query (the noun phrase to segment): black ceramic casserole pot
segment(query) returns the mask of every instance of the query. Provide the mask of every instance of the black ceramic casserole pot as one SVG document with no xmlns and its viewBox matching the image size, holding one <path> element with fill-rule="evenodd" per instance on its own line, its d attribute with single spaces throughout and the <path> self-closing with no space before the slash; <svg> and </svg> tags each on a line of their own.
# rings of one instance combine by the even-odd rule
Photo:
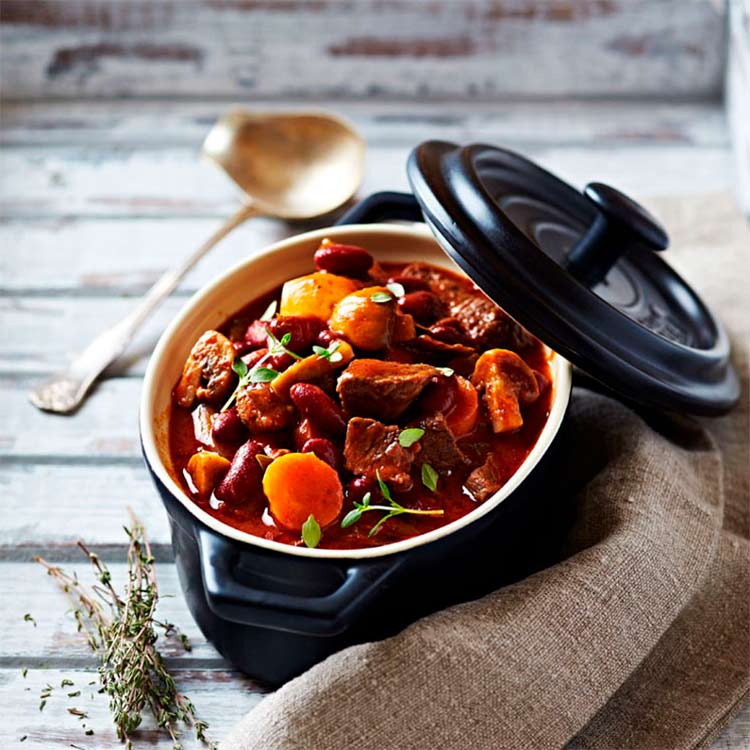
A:
<svg viewBox="0 0 750 750">
<path fill-rule="evenodd" d="M 571 367 L 565 359 L 549 351 L 553 393 L 549 417 L 533 450 L 503 488 L 461 519 L 418 537 L 374 548 L 355 550 L 331 550 L 289 546 L 241 532 L 207 514 L 187 496 L 175 479 L 168 448 L 168 421 L 171 393 L 194 341 L 207 329 L 218 326 L 251 300 L 275 288 L 286 280 L 312 271 L 312 255 L 323 238 L 367 248 L 377 260 L 395 262 L 423 261 L 457 271 L 424 223 L 343 225 L 309 232 L 275 244 L 239 264 L 195 294 L 160 338 L 146 373 L 140 410 L 140 429 L 144 457 L 169 515 L 176 566 L 189 607 L 204 634 L 228 660 L 250 675 L 274 684 L 281 683 L 346 645 L 393 633 L 418 617 L 447 604 L 476 596 L 491 588 L 494 578 L 486 574 L 498 561 L 495 551 L 511 548 L 535 522 L 534 515 L 540 512 L 539 499 L 550 494 L 538 491 L 554 457 L 571 391 Z"/>
</svg>

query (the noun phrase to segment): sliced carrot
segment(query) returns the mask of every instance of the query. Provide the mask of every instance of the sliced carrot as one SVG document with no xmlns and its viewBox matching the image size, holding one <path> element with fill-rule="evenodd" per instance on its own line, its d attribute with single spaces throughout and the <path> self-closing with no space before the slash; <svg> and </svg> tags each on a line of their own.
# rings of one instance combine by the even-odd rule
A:
<svg viewBox="0 0 750 750">
<path fill-rule="evenodd" d="M 226 474 L 231 464 L 229 460 L 219 454 L 208 451 L 200 451 L 189 458 L 186 469 L 200 497 L 208 497 Z"/>
<path fill-rule="evenodd" d="M 322 528 L 335 521 L 343 506 L 343 488 L 337 472 L 328 464 L 320 459 L 312 453 L 289 453 L 276 458 L 266 469 L 263 479 L 263 490 L 268 500 L 271 514 L 285 528 L 299 532 L 311 514 Z"/>
<path fill-rule="evenodd" d="M 459 438 L 468 434 L 474 430 L 479 420 L 479 402 L 477 390 L 468 380 L 460 376 L 456 375 L 458 386 L 455 406 L 446 416 L 447 425 L 455 437 Z"/>
</svg>

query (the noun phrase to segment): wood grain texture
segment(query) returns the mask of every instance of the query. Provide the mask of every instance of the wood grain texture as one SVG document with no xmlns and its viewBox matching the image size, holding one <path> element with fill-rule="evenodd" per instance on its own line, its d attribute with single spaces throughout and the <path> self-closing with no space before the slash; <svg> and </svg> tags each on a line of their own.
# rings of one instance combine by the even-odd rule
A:
<svg viewBox="0 0 750 750">
<path fill-rule="evenodd" d="M 167 519 L 140 458 L 136 412 L 145 362 L 158 334 L 191 292 L 234 262 L 299 228 L 262 220 L 250 222 L 231 236 L 187 278 L 175 297 L 163 307 L 74 418 L 57 418 L 37 412 L 25 398 L 31 383 L 64 364 L 67 355 L 130 308 L 132 298 L 205 237 L 236 205 L 236 192 L 223 177 L 194 158 L 206 129 L 228 102 L 83 101 L 16 103 L 3 107 L 0 161 L 0 402 L 5 406 L 0 424 L 0 489 L 3 493 L 3 522 L 0 526 L 0 595 L 7 606 L 0 608 L 0 698 L 7 714 L 0 731 L 0 747 L 31 747 L 60 750 L 73 744 L 88 750 L 117 747 L 103 698 L 90 690 L 96 664 L 75 631 L 59 592 L 30 559 L 37 552 L 80 572 L 88 570 L 74 544 L 82 536 L 111 563 L 115 579 L 122 578 L 126 508 L 130 505 L 146 524 L 154 544 L 162 595 L 161 614 L 181 626 L 194 642 L 191 654 L 169 645 L 166 653 L 179 681 L 219 739 L 236 719 L 263 698 L 263 687 L 233 671 L 196 629 L 181 595 L 171 554 Z M 368 180 L 362 191 L 405 187 L 403 161 L 410 148 L 425 137 L 500 142 L 530 154 L 579 185 L 596 178 L 610 181 L 649 203 L 654 196 L 730 189 L 734 178 L 729 139 L 720 106 L 707 104 L 577 103 L 461 106 L 454 104 L 370 104 L 359 102 L 340 107 L 365 134 L 370 145 Z M 715 742 L 714 750 L 740 750 L 750 742 L 750 713 L 746 707 Z M 70 6 L 39 4 L 35 24 L 70 30 Z M 39 688 L 70 678 L 84 693 L 70 702 L 59 688 L 40 713 Z M 133 16 L 90 17 L 82 29 L 131 23 Z M 169 748 L 148 723 L 138 738 L 139 746 Z M 87 737 L 67 707 L 84 708 L 95 734 Z M 720 239 L 707 227 L 702 247 Z M 161 4 L 153 6 L 154 24 L 160 23 Z M 37 619 L 37 628 L 22 619 L 27 611 Z M 106 57 L 98 63 L 105 71 L 113 61 Z M 29 31 L 14 23 L 14 32 Z M 679 247 L 672 256 L 679 266 Z M 279 101 L 262 106 L 287 106 Z"/>
<path fill-rule="evenodd" d="M 619 1 L 613 0 L 389 0 L 318 0 L 308 3 L 247 0 L 139 0 L 124 2 L 109 0 L 4 0 L 2 7 L 2 88 L 6 97 L 22 98 L 75 96 L 104 97 L 176 95 L 318 98 L 322 97 L 481 98 L 555 96 L 716 96 L 720 93 L 724 58 L 724 4 L 703 0 Z"/>
<path fill-rule="evenodd" d="M 750 218 L 750 2 L 746 0 L 730 0 L 728 61 L 725 92 L 729 127 L 732 136 L 737 174 L 737 191 L 741 205 L 746 215 Z"/>
</svg>

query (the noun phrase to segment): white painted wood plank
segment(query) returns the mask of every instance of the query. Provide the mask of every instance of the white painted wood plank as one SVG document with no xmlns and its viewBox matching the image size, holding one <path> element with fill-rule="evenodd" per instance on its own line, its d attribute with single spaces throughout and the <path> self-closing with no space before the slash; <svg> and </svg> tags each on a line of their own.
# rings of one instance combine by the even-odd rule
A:
<svg viewBox="0 0 750 750">
<path fill-rule="evenodd" d="M 91 463 L 100 462 L 105 459 L 123 462 L 140 462 L 140 450 L 137 432 L 137 420 L 141 383 L 139 379 L 123 378 L 104 380 L 97 385 L 93 394 L 72 418 L 41 413 L 27 401 L 27 391 L 34 381 L 26 378 L 0 378 L 0 399 L 5 409 L 0 428 L 0 461 L 9 457 L 16 461 L 57 457 Z"/>
<path fill-rule="evenodd" d="M 113 3 L 102 0 L 70 0 L 65 3 L 38 3 L 4 0 L 3 8 L 1 84 L 6 96 L 24 97 L 85 95 L 91 97 L 158 95 L 324 97 L 459 97 L 637 95 L 716 95 L 720 92 L 724 55 L 724 5 L 703 0 L 631 0 L 627 3 L 531 0 L 506 4 L 483 0 L 457 3 L 450 0 L 403 0 L 385 5 L 375 0 L 347 3 L 328 0 L 313 3 L 185 2 Z"/>
<path fill-rule="evenodd" d="M 0 143 L 7 146 L 66 146 L 137 145 L 142 147 L 187 146 L 198 148 L 212 123 L 226 110 L 239 106 L 265 112 L 306 110 L 311 107 L 335 112 L 351 120 L 371 148 L 389 144 L 413 144 L 428 138 L 459 141 L 488 141 L 514 148 L 536 145 L 623 145 L 648 142 L 660 144 L 726 145 L 728 138 L 723 110 L 718 102 L 644 102 L 636 100 L 509 102 L 444 102 L 319 100 L 310 106 L 296 100 L 285 101 L 253 99 L 244 103 L 240 100 L 140 100 L 110 101 L 72 100 L 11 102 L 4 104 Z"/>
<path fill-rule="evenodd" d="M 126 508 L 131 507 L 144 524 L 152 544 L 161 546 L 159 560 L 169 558 L 170 537 L 167 516 L 144 464 L 134 457 L 133 465 L 84 465 L 65 463 L 37 464 L 32 463 L 4 465 L 0 471 L 0 488 L 2 492 L 3 522 L 0 532 L 0 557 L 28 560 L 42 550 L 47 550 L 57 559 L 77 558 L 75 543 L 82 538 L 88 543 L 109 548 L 124 545 L 126 541 L 122 529 L 128 518 Z M 0 580 L 5 566 L 0 563 Z"/>
<path fill-rule="evenodd" d="M 85 218 L 0 221 L 0 289 L 15 296 L 27 293 L 36 296 L 45 292 L 51 296 L 63 294 L 87 295 L 104 297 L 142 294 L 167 269 L 175 266 L 221 225 L 223 218 L 171 218 L 89 219 Z M 264 247 L 307 228 L 258 217 L 238 228 L 220 243 L 184 280 L 178 293 L 184 295 L 195 290 L 226 269 Z M 7 302 L 0 302 L 3 315 L 24 315 L 24 311 Z M 28 258 L 34 258 L 33 267 L 29 266 Z M 6 334 L 11 337 L 15 334 L 10 329 Z"/>
<path fill-rule="evenodd" d="M 39 666 L 47 662 L 49 666 L 62 666 L 61 661 L 95 665 L 95 659 L 82 635 L 76 631 L 76 624 L 67 601 L 41 565 L 33 562 L 5 562 L 0 565 L 0 596 L 9 605 L 0 608 L 3 637 L 0 641 L 0 666 Z M 176 638 L 160 639 L 162 653 L 179 665 L 212 667 L 227 666 L 216 650 L 207 642 L 193 621 L 182 596 L 174 564 L 160 561 L 155 564 L 160 594 L 157 617 L 173 623 L 187 635 L 193 650 L 187 653 Z M 81 553 L 60 565 L 69 573 L 76 571 L 82 581 L 89 583 L 93 580 L 89 563 Z M 124 562 L 108 562 L 115 587 L 119 592 L 126 584 L 127 568 Z M 120 538 L 125 539 L 121 524 L 129 522 L 123 505 L 119 507 L 121 519 Z M 114 559 L 125 561 L 126 545 Z M 36 626 L 22 618 L 28 613 L 36 620 Z M 82 529 L 82 534 L 88 542 L 87 532 Z"/>
<path fill-rule="evenodd" d="M 76 147 L 51 149 L 31 148 L 0 151 L 0 166 L 3 176 L 0 191 L 0 218 L 104 217 L 229 216 L 238 206 L 239 189 L 215 168 L 199 161 L 195 150 L 184 148 L 145 150 L 134 147 L 94 149 Z M 593 179 L 609 182 L 627 191 L 642 195 L 701 192 L 725 188 L 733 176 L 730 151 L 724 146 L 696 147 L 679 143 L 667 148 L 641 144 L 619 148 L 594 144 L 583 147 L 540 147 L 527 149 L 526 154 L 576 184 L 584 184 Z M 382 189 L 407 190 L 405 166 L 411 146 L 385 146 L 368 151 L 365 179 L 360 191 L 360 196 Z"/>
<path fill-rule="evenodd" d="M 24 679 L 19 669 L 0 669 L 0 700 L 6 708 L 0 731 L 0 747 L 45 750 L 69 750 L 73 747 L 85 750 L 122 750 L 123 746 L 117 739 L 111 723 L 106 696 L 96 693 L 97 686 L 87 684 L 97 678 L 93 663 L 90 670 L 60 669 L 30 669 Z M 220 740 L 238 719 L 261 701 L 264 695 L 255 683 L 239 674 L 228 670 L 180 669 L 174 673 L 178 687 L 193 701 L 199 716 L 208 722 L 210 739 Z M 145 720 L 133 737 L 135 748 L 149 747 L 159 750 L 171 750 L 173 744 L 156 727 L 153 720 Z M 195 740 L 186 729 L 181 740 L 185 750 L 205 750 L 205 746 Z M 43 711 L 39 711 L 39 694 L 47 684 L 56 687 Z M 82 722 L 66 710 L 71 707 L 85 711 L 87 716 Z M 74 681 L 75 687 L 60 688 L 61 682 L 66 679 Z M 65 693 L 79 690 L 82 696 L 69 699 Z M 90 737 L 85 734 L 83 724 L 95 732 Z M 19 744 L 20 737 L 26 737 L 23 744 Z"/>
<path fill-rule="evenodd" d="M 729 4 L 729 26 L 730 32 L 726 82 L 725 89 L 726 93 L 727 115 L 733 143 L 737 176 L 737 194 L 746 216 L 750 217 L 750 3 L 745 0 L 732 0 Z"/>
<path fill-rule="evenodd" d="M 0 318 L 3 322 L 2 346 L 0 350 L 0 374 L 26 373 L 32 375 L 63 369 L 72 353 L 83 349 L 100 331 L 122 319 L 133 307 L 136 300 L 124 297 L 101 298 L 44 296 L 22 297 L 0 297 Z M 147 360 L 161 332 L 186 301 L 183 295 L 169 299 L 159 308 L 144 326 L 126 352 L 108 371 L 112 375 L 140 374 L 144 371 Z M 127 265 L 127 257 L 120 260 Z"/>
</svg>

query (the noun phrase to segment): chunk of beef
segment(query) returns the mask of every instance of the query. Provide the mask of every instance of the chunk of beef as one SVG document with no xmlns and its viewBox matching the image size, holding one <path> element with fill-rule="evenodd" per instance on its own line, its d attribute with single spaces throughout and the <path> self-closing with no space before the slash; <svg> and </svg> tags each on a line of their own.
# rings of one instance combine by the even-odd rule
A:
<svg viewBox="0 0 750 750">
<path fill-rule="evenodd" d="M 479 348 L 492 348 L 496 347 L 520 349 L 530 344 L 532 339 L 529 333 L 524 329 L 503 310 L 485 296 L 474 295 L 451 307 L 451 313 L 462 325 L 470 342 Z"/>
<path fill-rule="evenodd" d="M 399 275 L 409 278 L 415 278 L 425 282 L 436 295 L 451 307 L 472 296 L 466 284 L 450 276 L 427 264 L 417 262 L 407 265 Z"/>
<path fill-rule="evenodd" d="M 419 457 L 422 462 L 429 464 L 439 472 L 447 472 L 468 464 L 468 460 L 458 446 L 454 437 L 448 427 L 444 415 L 440 413 L 419 420 L 418 426 L 426 431 L 419 441 L 421 449 Z"/>
<path fill-rule="evenodd" d="M 450 343 L 463 343 L 483 348 L 490 347 L 507 347 L 518 349 L 527 346 L 533 338 L 503 310 L 483 294 L 473 292 L 468 286 L 430 266 L 422 263 L 414 263 L 407 266 L 402 272 L 403 276 L 420 279 L 428 284 L 431 290 L 447 303 L 452 318 L 459 323 L 465 333 L 465 337 L 449 339 L 439 334 L 434 336 Z M 442 321 L 438 321 L 433 328 L 440 325 Z"/>
<path fill-rule="evenodd" d="M 283 430 L 290 426 L 294 418 L 294 407 L 284 401 L 273 390 L 270 383 L 252 383 L 239 391 L 236 401 L 238 414 L 241 420 L 252 434 L 278 431 Z"/>
<path fill-rule="evenodd" d="M 466 481 L 465 486 L 475 499 L 482 502 L 499 490 L 504 484 L 506 479 L 501 466 L 494 455 L 490 454 L 482 465 L 472 471 Z"/>
<path fill-rule="evenodd" d="M 355 359 L 339 377 L 337 390 L 346 411 L 351 415 L 377 417 L 386 421 L 392 421 L 402 415 L 421 393 L 432 377 L 439 373 L 438 368 L 425 364 L 409 364 L 371 359 Z"/>
<path fill-rule="evenodd" d="M 345 441 L 344 454 L 347 469 L 357 475 L 375 478 L 378 473 L 382 480 L 398 489 L 408 489 L 412 483 L 410 472 L 414 457 L 415 450 L 402 447 L 398 441 L 401 430 L 398 426 L 389 426 L 373 419 L 356 417 L 349 420 Z"/>
</svg>

